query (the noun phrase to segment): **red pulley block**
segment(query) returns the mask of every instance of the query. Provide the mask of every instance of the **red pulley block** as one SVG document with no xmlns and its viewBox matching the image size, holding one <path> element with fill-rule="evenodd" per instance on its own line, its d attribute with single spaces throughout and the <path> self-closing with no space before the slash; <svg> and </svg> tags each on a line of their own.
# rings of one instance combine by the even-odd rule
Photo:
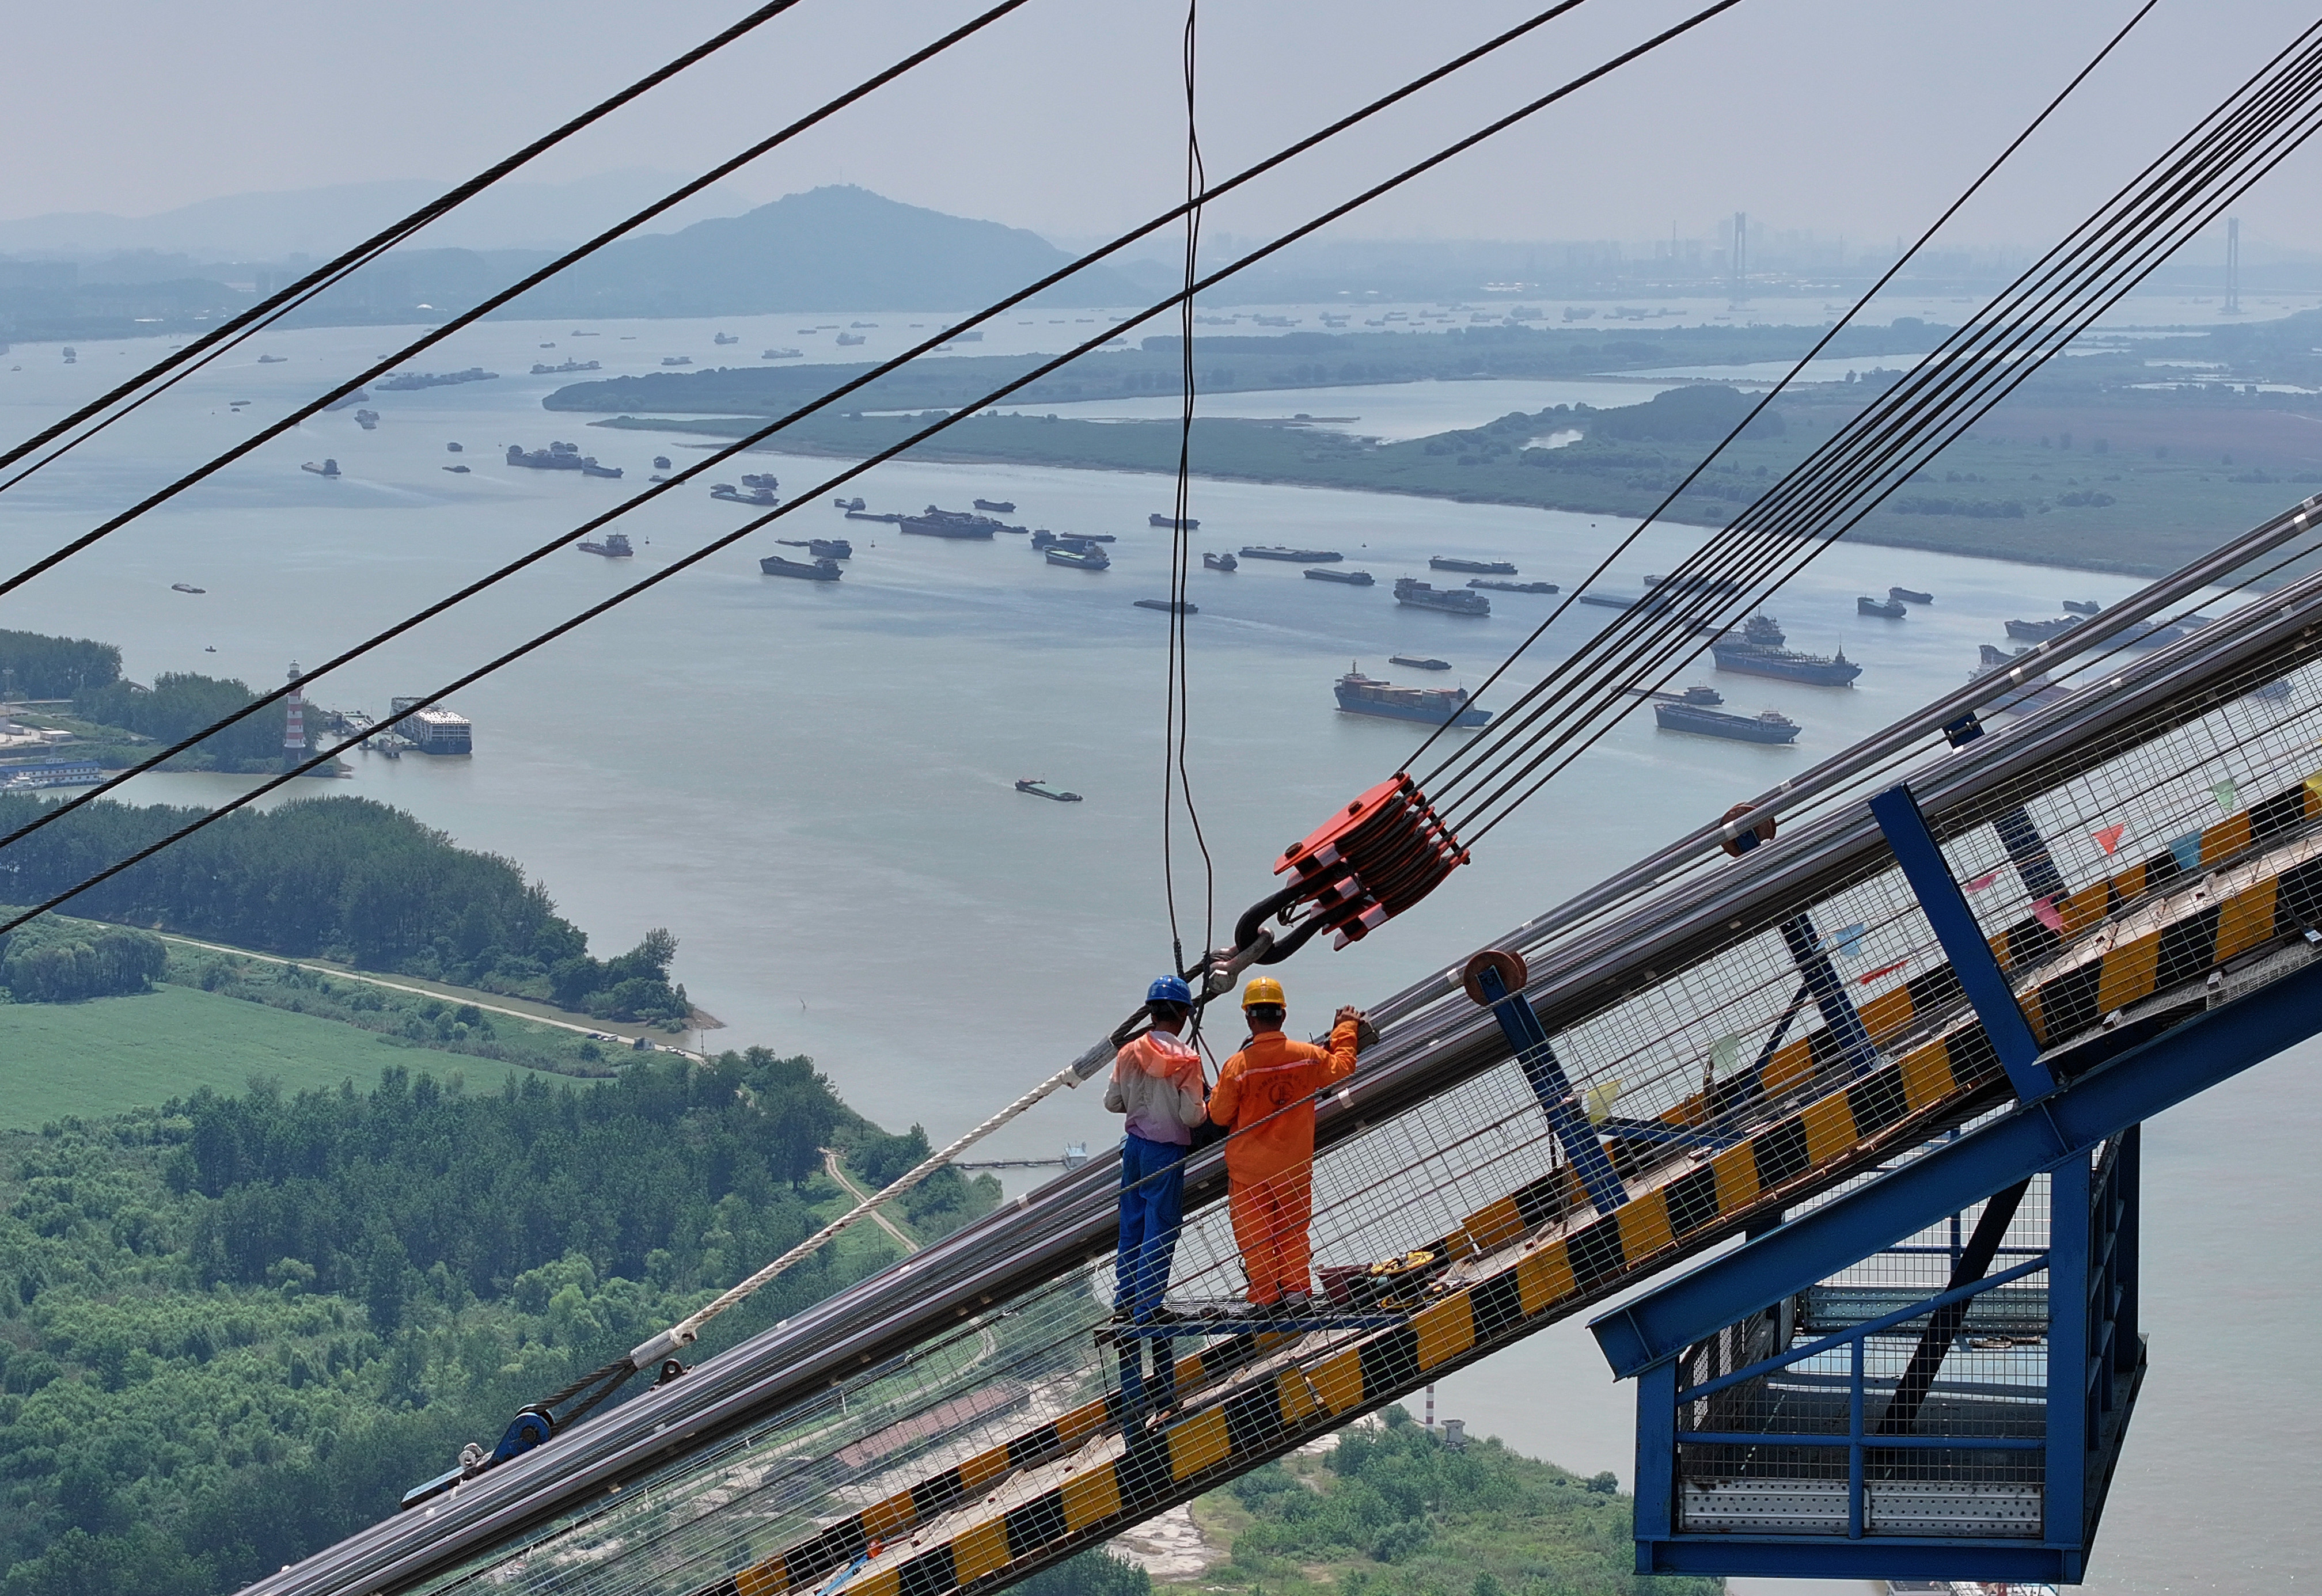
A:
<svg viewBox="0 0 2322 1596">
<path fill-rule="evenodd" d="M 1410 778 L 1402 775 L 1369 789 L 1304 840 L 1285 849 L 1275 873 L 1297 871 L 1302 897 L 1337 935 L 1336 946 L 1343 947 L 1421 900 L 1469 856 Z"/>
</svg>

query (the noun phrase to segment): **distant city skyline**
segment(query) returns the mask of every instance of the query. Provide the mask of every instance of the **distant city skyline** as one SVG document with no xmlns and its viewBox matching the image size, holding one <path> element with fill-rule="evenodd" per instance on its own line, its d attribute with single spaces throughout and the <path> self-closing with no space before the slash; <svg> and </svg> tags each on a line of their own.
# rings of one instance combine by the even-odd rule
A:
<svg viewBox="0 0 2322 1596">
<path fill-rule="evenodd" d="M 1326 238 L 1540 241 L 1705 239 L 1742 209 L 1774 237 L 1809 233 L 1875 251 L 1919 231 L 2131 13 L 2130 0 L 2062 0 L 2039 9 L 1986 0 L 1932 7 L 1754 0 L 1335 228 Z M 644 9 L 599 0 L 477 8 L 419 0 L 395 8 L 227 0 L 196 13 L 151 0 L 95 0 L 14 15 L 0 38 L 0 139 L 40 156 L 0 168 L 0 219 L 77 212 L 148 216 L 216 196 L 465 175 L 733 20 L 740 0 L 674 0 Z M 833 181 L 1077 243 L 1172 203 L 1182 183 L 1181 7 L 1103 0 L 1072 9 L 1041 0 L 727 182 L 725 211 Z M 530 184 L 572 184 L 564 237 L 580 238 L 632 204 L 633 184 L 590 185 L 594 173 L 698 170 L 975 13 L 970 0 L 808 0 L 736 47 L 520 175 Z M 2164 0 L 2117 55 L 1945 236 L 1949 248 L 2043 246 L 2312 20 L 2285 0 L 2219 6 Z M 1202 18 L 1202 123 L 1210 173 L 1222 175 L 1530 13 L 1518 0 L 1463 0 L 1419 12 L 1376 0 L 1210 9 Z M 1212 228 L 1254 238 L 1292 223 L 1687 14 L 1676 0 L 1582 8 L 1319 156 L 1215 207 Z M 2300 202 L 2317 169 L 2302 150 L 2239 206 L 2247 255 L 2322 250 L 2322 219 Z M 457 223 L 459 241 L 537 242 L 540 216 L 495 215 L 489 196 Z"/>
</svg>

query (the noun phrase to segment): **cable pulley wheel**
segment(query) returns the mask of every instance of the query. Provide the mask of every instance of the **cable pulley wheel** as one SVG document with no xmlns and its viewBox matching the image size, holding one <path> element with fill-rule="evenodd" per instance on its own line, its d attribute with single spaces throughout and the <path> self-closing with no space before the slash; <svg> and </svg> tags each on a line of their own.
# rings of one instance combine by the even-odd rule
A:
<svg viewBox="0 0 2322 1596">
<path fill-rule="evenodd" d="M 1497 949 L 1486 949 L 1473 955 L 1463 968 L 1462 976 L 1463 988 L 1469 999 L 1481 1007 L 1490 1007 L 1491 1000 L 1485 995 L 1480 978 L 1486 971 L 1496 971 L 1504 993 L 1512 994 L 1521 992 L 1528 982 L 1528 967 L 1521 955 L 1512 951 Z"/>
</svg>

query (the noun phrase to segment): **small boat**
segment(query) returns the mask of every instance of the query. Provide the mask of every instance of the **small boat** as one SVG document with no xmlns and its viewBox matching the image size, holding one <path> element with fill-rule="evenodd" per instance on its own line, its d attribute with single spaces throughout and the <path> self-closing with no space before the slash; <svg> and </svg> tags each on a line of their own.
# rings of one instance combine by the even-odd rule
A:
<svg viewBox="0 0 2322 1596">
<path fill-rule="evenodd" d="M 807 548 L 814 558 L 837 560 L 851 558 L 854 552 L 851 542 L 846 539 L 809 538 L 801 540 L 776 539 L 777 543 L 785 546 Z"/>
<path fill-rule="evenodd" d="M 1439 555 L 1431 557 L 1429 563 L 1431 570 L 1455 572 L 1473 573 L 1487 576 L 1515 576 L 1519 570 L 1513 562 L 1476 560 Z"/>
<path fill-rule="evenodd" d="M 2087 601 L 2063 600 L 2061 606 L 2065 611 L 2086 616 L 2093 616 L 2100 612 L 2101 606 L 2096 602 Z"/>
<path fill-rule="evenodd" d="M 1199 614 L 1198 606 L 1189 601 L 1141 598 L 1132 601 L 1135 606 L 1156 611 L 1184 615 Z"/>
<path fill-rule="evenodd" d="M 1745 716 L 1678 702 L 1658 702 L 1654 707 L 1657 725 L 1661 729 L 1767 744 L 1789 744 L 1798 736 L 1800 726 L 1771 708 L 1753 716 Z"/>
<path fill-rule="evenodd" d="M 852 498 L 834 497 L 834 506 L 846 511 L 862 512 L 866 508 L 865 500 L 859 496 Z"/>
<path fill-rule="evenodd" d="M 1223 572 L 1232 572 L 1238 569 L 1239 561 L 1234 554 L 1230 552 L 1223 553 L 1205 552 L 1202 557 L 1205 569 Z"/>
<path fill-rule="evenodd" d="M 1197 530 L 1201 524 L 1197 518 L 1188 517 L 1180 520 L 1158 514 L 1148 515 L 1148 525 L 1152 527 L 1187 531 Z"/>
<path fill-rule="evenodd" d="M 327 458 L 319 463 L 306 462 L 302 464 L 300 470 L 326 478 L 338 478 L 342 473 L 334 458 Z"/>
<path fill-rule="evenodd" d="M 1902 601 L 1891 598 L 1883 600 L 1865 596 L 1858 597 L 1858 615 L 1889 619 L 1903 619 L 1907 612 Z"/>
<path fill-rule="evenodd" d="M 1239 553 L 1245 558 L 1255 558 L 1311 565 L 1341 561 L 1345 557 L 1340 552 L 1294 548 L 1284 546 L 1254 545 L 1241 547 Z"/>
<path fill-rule="evenodd" d="M 760 559 L 761 570 L 765 574 L 820 582 L 836 582 L 841 579 L 842 570 L 835 560 L 826 557 L 804 562 L 779 556 L 770 555 Z"/>
<path fill-rule="evenodd" d="M 215 645 L 206 645 L 203 651 L 206 653 L 215 653 L 217 651 Z"/>
<path fill-rule="evenodd" d="M 1928 605 L 1933 603 L 1933 596 L 1930 593 L 1891 585 L 1888 591 L 1890 599 L 1918 605 Z"/>
<path fill-rule="evenodd" d="M 1058 545 L 1053 545 L 1042 551 L 1047 563 L 1093 571 L 1102 571 L 1110 568 L 1111 561 L 1101 550 L 1094 548 L 1078 550 Z"/>
<path fill-rule="evenodd" d="M 269 354 L 258 356 L 256 363 L 261 364 L 285 363 L 288 358 Z"/>
<path fill-rule="evenodd" d="M 447 452 L 455 453 L 463 452 L 463 447 L 459 442 L 447 442 L 445 447 Z"/>
<path fill-rule="evenodd" d="M 1019 779 L 1014 784 L 1016 790 L 1056 801 L 1070 803 L 1083 801 L 1082 795 L 1071 791 L 1054 789 L 1047 786 L 1045 779 Z"/>
<path fill-rule="evenodd" d="M 1447 670 L 1452 668 L 1449 662 L 1437 658 L 1394 654 L 1389 656 L 1389 663 L 1411 669 L 1435 670 Z"/>
<path fill-rule="evenodd" d="M 1517 582 L 1476 578 L 1471 578 L 1467 584 L 1468 588 L 1486 590 L 1541 595 L 1554 595 L 1561 591 L 1557 585 L 1544 581 Z"/>
<path fill-rule="evenodd" d="M 2066 616 L 2046 620 L 2034 621 L 2009 619 L 2005 625 L 2006 634 L 2012 640 L 2032 643 L 2042 643 L 2081 623 L 2079 616 Z"/>
<path fill-rule="evenodd" d="M 206 589 L 200 587 L 182 582 L 170 584 L 172 590 L 182 593 L 197 595 L 205 593 Z"/>
<path fill-rule="evenodd" d="M 653 460 L 652 463 L 654 470 L 665 471 L 672 469 L 672 461 L 670 458 L 664 455 L 655 455 Z"/>
<path fill-rule="evenodd" d="M 354 414 L 354 419 L 361 429 L 367 431 L 375 430 L 380 418 L 379 412 L 367 409 L 358 409 Z"/>
<path fill-rule="evenodd" d="M 1368 571 L 1353 570 L 1337 570 L 1323 569 L 1310 569 L 1303 572 L 1306 579 L 1367 587 L 1375 584 L 1375 577 Z"/>
<path fill-rule="evenodd" d="M 972 507 L 976 510 L 998 514 L 1011 514 L 1016 512 L 1017 506 L 1014 502 L 989 500 L 979 497 L 972 500 Z"/>
<path fill-rule="evenodd" d="M 605 534 L 602 541 L 584 541 L 576 545 L 580 551 L 609 558 L 626 558 L 633 556 L 634 550 L 626 534 L 619 532 L 611 532 Z"/>
<path fill-rule="evenodd" d="M 444 471 L 454 474 L 471 474 L 471 469 L 464 464 L 453 464 L 444 466 L 441 468 Z"/>
</svg>

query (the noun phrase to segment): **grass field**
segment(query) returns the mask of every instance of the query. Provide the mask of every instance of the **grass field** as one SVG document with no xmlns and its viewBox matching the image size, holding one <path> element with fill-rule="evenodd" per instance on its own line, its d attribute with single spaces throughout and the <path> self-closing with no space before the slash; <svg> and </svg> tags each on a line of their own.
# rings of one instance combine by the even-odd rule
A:
<svg viewBox="0 0 2322 1596">
<path fill-rule="evenodd" d="M 461 1072 L 471 1089 L 495 1088 L 518 1066 L 423 1048 L 392 1045 L 354 1026 L 182 987 L 164 986 L 142 996 L 100 999 L 75 1004 L 0 1004 L 0 1128 L 31 1129 L 68 1116 L 90 1117 L 160 1103 L 206 1086 L 239 1093 L 254 1075 L 276 1080 L 286 1091 L 335 1087 L 343 1080 L 367 1089 L 389 1063 L 447 1077 Z"/>
</svg>

